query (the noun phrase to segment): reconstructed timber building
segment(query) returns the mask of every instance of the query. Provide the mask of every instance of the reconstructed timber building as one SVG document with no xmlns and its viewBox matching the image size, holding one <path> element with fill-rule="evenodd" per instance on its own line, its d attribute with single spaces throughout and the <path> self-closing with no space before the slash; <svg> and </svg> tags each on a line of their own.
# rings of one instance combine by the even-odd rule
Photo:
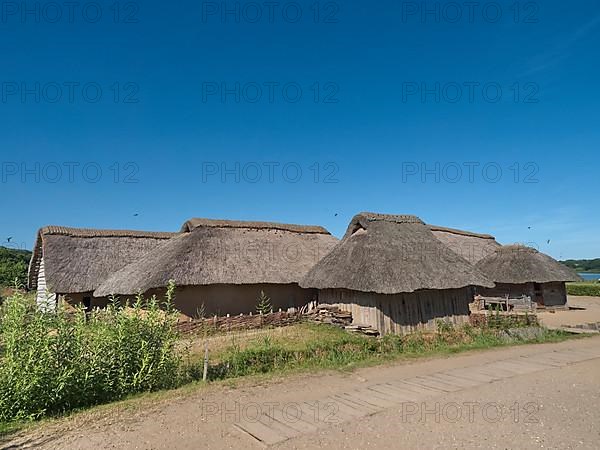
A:
<svg viewBox="0 0 600 450">
<path fill-rule="evenodd" d="M 62 298 L 72 303 L 83 303 L 87 307 L 105 305 L 105 299 L 93 299 L 93 292 L 107 277 L 124 266 L 137 260 L 150 251 L 176 235 L 178 233 L 74 228 L 55 226 L 46 226 L 38 231 L 28 272 L 28 289 L 37 291 L 37 303 L 47 308 L 53 309 L 58 298 Z"/>
<path fill-rule="evenodd" d="M 175 306 L 185 315 L 195 316 L 201 308 L 207 314 L 237 314 L 255 311 L 258 296 L 262 290 L 270 298 L 274 309 L 303 306 L 316 298 L 316 291 L 299 287 L 298 282 L 320 258 L 331 250 L 338 240 L 323 227 L 273 223 L 202 219 L 191 219 L 184 224 L 180 234 L 147 254 L 141 259 L 112 274 L 96 290 L 94 295 L 101 298 L 108 295 L 129 296 L 139 293 L 162 295 L 169 281 L 173 280 L 177 286 Z"/>
<path fill-rule="evenodd" d="M 476 266 L 492 280 L 496 283 L 496 287 L 477 290 L 482 296 L 518 298 L 524 295 L 528 296 L 541 307 L 567 307 L 567 298 L 565 282 L 582 280 L 576 272 L 560 263 L 549 256 L 533 248 L 519 245 L 507 245 L 499 248 L 491 254 L 478 262 Z"/>
<path fill-rule="evenodd" d="M 468 320 L 469 304 L 473 299 L 473 286 L 493 287 L 493 283 L 469 262 L 452 251 L 435 236 L 428 226 L 416 216 L 361 213 L 353 217 L 342 240 L 310 270 L 300 283 L 302 287 L 319 289 L 319 303 L 335 305 L 352 313 L 354 323 L 372 326 L 382 334 L 391 333 L 402 334 L 421 329 L 434 329 L 438 319 L 460 324 Z"/>
<path fill-rule="evenodd" d="M 162 296 L 170 279 L 177 285 L 175 307 L 187 316 L 194 316 L 201 310 L 206 314 L 230 314 L 249 313 L 255 311 L 258 296 L 262 290 L 269 298 L 274 309 L 302 306 L 316 298 L 316 290 L 299 288 L 298 283 L 313 265 L 339 241 L 322 227 L 262 222 L 250 222 L 202 219 L 192 219 L 184 223 L 179 233 L 164 233 L 117 230 L 95 230 L 58 227 L 47 227 L 40 230 L 29 271 L 29 288 L 38 290 L 38 303 L 53 303 L 59 297 L 70 303 L 82 303 L 87 307 L 104 307 L 112 294 L 124 300 L 134 297 L 137 293 Z"/>
<path fill-rule="evenodd" d="M 493 236 L 425 224 L 416 216 L 361 213 L 352 219 L 341 242 L 322 227 L 261 222 L 202 219 L 191 219 L 184 223 L 179 232 L 158 232 L 86 229 L 48 226 L 38 232 L 29 271 L 29 289 L 37 290 L 38 304 L 52 308 L 60 297 L 70 303 L 82 303 L 88 308 L 105 306 L 112 295 L 128 300 L 139 293 L 162 296 L 170 279 L 176 283 L 176 306 L 184 315 L 195 316 L 200 310 L 206 314 L 238 314 L 254 311 L 261 290 L 269 297 L 274 308 L 300 307 L 318 297 L 320 303 L 333 304 L 352 312 L 355 323 L 372 326 L 382 333 L 403 333 L 436 326 L 437 318 L 462 324 L 467 318 L 474 291 L 487 297 L 518 297 L 528 295 L 541 306 L 566 306 L 565 282 L 580 280 L 579 276 L 547 255 L 523 246 L 500 246 Z"/>
</svg>

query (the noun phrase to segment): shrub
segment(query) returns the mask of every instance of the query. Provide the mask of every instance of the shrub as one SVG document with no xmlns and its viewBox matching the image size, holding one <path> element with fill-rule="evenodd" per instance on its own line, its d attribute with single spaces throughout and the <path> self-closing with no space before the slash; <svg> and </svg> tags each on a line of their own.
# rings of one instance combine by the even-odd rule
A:
<svg viewBox="0 0 600 450">
<path fill-rule="evenodd" d="M 436 322 L 436 326 L 438 333 L 442 334 L 454 332 L 454 323 L 449 320 L 445 320 L 437 319 Z"/>
<path fill-rule="evenodd" d="M 86 316 L 82 308 L 70 314 L 61 309 L 55 313 L 40 312 L 33 299 L 17 293 L 7 300 L 0 311 L 0 343 L 1 347 L 0 386 L 0 422 L 34 419 L 47 415 L 58 414 L 75 409 L 120 399 L 132 393 L 175 387 L 180 381 L 181 357 L 176 347 L 177 335 L 175 328 L 176 314 L 170 306 L 171 288 L 162 310 L 154 297 L 148 300 L 138 297 L 134 305 L 121 308 L 113 304 L 104 310 L 98 310 Z"/>
<path fill-rule="evenodd" d="M 576 283 L 567 283 L 566 286 L 568 295 L 579 296 L 596 296 L 600 297 L 600 282 L 580 282 Z"/>
</svg>

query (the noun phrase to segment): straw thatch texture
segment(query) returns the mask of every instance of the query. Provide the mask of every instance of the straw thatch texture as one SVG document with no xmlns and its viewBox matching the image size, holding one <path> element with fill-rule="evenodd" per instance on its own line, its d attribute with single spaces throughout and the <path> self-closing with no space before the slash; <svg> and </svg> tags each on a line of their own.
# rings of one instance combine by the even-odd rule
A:
<svg viewBox="0 0 600 450">
<path fill-rule="evenodd" d="M 95 296 L 116 295 L 130 295 L 166 286 L 169 280 L 174 280 L 177 286 L 197 286 L 217 284 L 284 284 L 297 283 L 319 259 L 330 251 L 338 240 L 321 227 L 248 222 L 248 227 L 242 222 L 215 221 L 204 219 L 193 219 L 185 224 L 183 230 L 191 230 L 176 237 L 160 248 L 147 254 L 143 259 L 124 268 L 105 281 L 95 292 Z"/>
<path fill-rule="evenodd" d="M 310 271 L 300 283 L 301 287 L 323 289 L 343 289 L 384 294 L 408 293 L 425 289 L 453 289 L 471 286 L 494 286 L 487 278 L 467 261 L 453 252 L 436 238 L 429 229 L 418 217 L 401 215 L 387 215 L 371 213 L 360 213 L 353 218 L 342 241 Z"/>
<path fill-rule="evenodd" d="M 50 226 L 39 229 L 29 269 L 28 287 L 37 290 L 38 276 L 42 259 L 44 263 L 44 272 L 47 288 L 50 292 L 63 294 L 89 292 L 94 290 L 111 273 L 138 259 L 143 255 L 178 234 L 176 233 L 135 231 L 123 230 L 98 230 Z"/>
<path fill-rule="evenodd" d="M 434 236 L 456 253 L 473 264 L 491 254 L 501 245 L 496 241 L 494 237 L 488 234 L 482 234 L 449 228 L 432 225 L 429 225 L 430 230 L 433 232 Z"/>
<path fill-rule="evenodd" d="M 478 262 L 476 266 L 496 283 L 518 284 L 531 282 L 538 283 L 577 281 L 582 280 L 575 271 L 561 264 L 553 258 L 530 247 L 519 245 L 510 245 L 499 248 L 492 254 Z"/>
</svg>

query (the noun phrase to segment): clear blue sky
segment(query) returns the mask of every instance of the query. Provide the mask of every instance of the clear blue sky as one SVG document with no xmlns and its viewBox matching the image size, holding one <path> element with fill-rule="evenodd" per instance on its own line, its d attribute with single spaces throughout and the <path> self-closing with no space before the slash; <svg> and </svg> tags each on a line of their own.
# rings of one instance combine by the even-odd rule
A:
<svg viewBox="0 0 600 450">
<path fill-rule="evenodd" d="M 116 12 L 113 0 L 70 7 L 60 2 L 30 2 L 4 3 L 0 12 L 0 53 L 2 57 L 0 110 L 3 213 L 0 217 L 0 238 L 30 248 L 38 228 L 48 224 L 87 227 L 175 230 L 191 216 L 321 224 L 340 237 L 352 215 L 360 211 L 416 214 L 430 223 L 492 233 L 503 243 L 528 242 L 560 259 L 600 257 L 598 192 L 600 41 L 600 6 L 596 0 L 569 3 L 561 1 L 480 3 L 471 9 L 462 2 L 428 2 L 423 16 L 423 2 L 279 2 L 271 7 L 262 2 L 121 2 Z"/>
</svg>

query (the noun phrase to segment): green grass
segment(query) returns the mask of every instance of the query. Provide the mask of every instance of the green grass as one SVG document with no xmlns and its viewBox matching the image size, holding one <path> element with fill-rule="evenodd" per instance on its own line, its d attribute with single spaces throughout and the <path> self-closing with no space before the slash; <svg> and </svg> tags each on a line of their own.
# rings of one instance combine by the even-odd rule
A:
<svg viewBox="0 0 600 450">
<path fill-rule="evenodd" d="M 311 369 L 346 369 L 392 361 L 405 358 L 415 358 L 458 353 L 471 350 L 529 343 L 560 342 L 571 336 L 563 332 L 543 329 L 539 337 L 531 339 L 509 338 L 502 330 L 487 328 L 481 329 L 468 326 L 448 329 L 438 333 L 416 333 L 406 336 L 397 336 L 389 335 L 380 339 L 359 335 L 353 335 L 331 326 L 305 323 L 295 326 L 296 332 L 289 335 L 280 336 L 273 334 L 233 343 L 211 354 L 212 362 L 209 369 L 209 379 L 214 380 L 241 377 L 258 374 L 281 373 Z M 296 335 L 303 336 L 299 340 Z"/>
<path fill-rule="evenodd" d="M 594 281 L 586 281 L 584 282 L 580 282 L 566 283 L 567 294 L 575 296 L 595 296 L 600 297 L 600 282 Z"/>
<path fill-rule="evenodd" d="M 8 423 L 4 422 L 0 422 L 0 438 L 10 435 L 22 429 L 26 426 L 29 424 L 25 422 L 12 422 Z"/>
</svg>

